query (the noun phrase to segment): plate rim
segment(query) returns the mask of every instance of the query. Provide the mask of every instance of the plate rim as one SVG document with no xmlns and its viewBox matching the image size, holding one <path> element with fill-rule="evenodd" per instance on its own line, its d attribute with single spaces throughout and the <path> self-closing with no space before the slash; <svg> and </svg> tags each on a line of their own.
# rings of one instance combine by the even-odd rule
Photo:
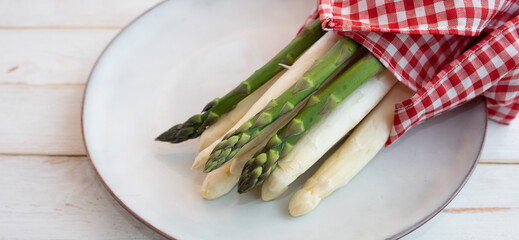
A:
<svg viewBox="0 0 519 240">
<path fill-rule="evenodd" d="M 176 240 L 177 239 L 162 231 L 151 224 L 144 219 L 135 212 L 124 203 L 111 189 L 104 180 L 94 163 L 90 154 L 87 142 L 85 136 L 84 118 L 85 104 L 87 94 L 89 85 L 92 79 L 93 73 L 97 67 L 101 58 L 103 57 L 110 46 L 112 46 L 116 39 L 118 39 L 122 33 L 126 31 L 127 29 L 144 16 L 156 8 L 169 1 L 162 1 L 153 5 L 133 19 L 120 30 L 108 43 L 103 49 L 97 58 L 89 73 L 85 86 L 83 94 L 81 105 L 81 114 L 80 118 L 81 130 L 82 138 L 88 160 L 93 168 L 96 174 L 104 187 L 116 201 L 122 207 L 134 217 L 146 226 L 156 232 L 165 237 L 169 239 Z"/>
<path fill-rule="evenodd" d="M 430 214 L 415 224 L 404 230 L 392 236 L 390 239 L 399 239 L 418 229 L 437 215 L 449 204 L 451 203 L 454 198 L 458 195 L 470 178 L 476 168 L 481 156 L 483 147 L 486 139 L 486 135 L 488 127 L 488 120 L 489 118 L 488 111 L 485 111 L 485 124 L 482 138 L 478 152 L 478 154 L 474 160 L 470 169 L 466 174 L 463 180 L 460 184 L 452 194 L 443 204 Z M 479 96 L 469 101 L 478 101 L 482 102 L 486 110 L 487 108 L 487 103 L 484 96 Z M 466 102 L 458 106 L 458 107 L 464 104 L 469 102 Z"/>
<path fill-rule="evenodd" d="M 85 102 L 87 95 L 89 84 L 91 82 L 93 73 L 97 67 L 101 58 L 105 55 L 106 51 L 111 47 L 116 39 L 132 25 L 150 12 L 159 7 L 163 4 L 170 1 L 162 1 L 147 9 L 132 20 L 117 33 L 107 44 L 97 58 L 88 76 L 83 93 L 81 105 L 81 114 L 80 119 L 82 138 L 86 153 L 88 159 L 96 174 L 104 187 L 116 201 L 121 206 L 134 217 L 146 226 L 165 237 L 172 240 L 176 240 L 178 239 L 168 234 L 157 228 L 152 224 L 145 220 L 125 204 L 111 189 L 106 183 L 100 174 L 95 165 L 90 154 L 87 142 L 85 136 L 84 118 Z M 485 111 L 485 124 L 483 134 L 477 157 L 474 160 L 470 169 L 466 174 L 462 182 L 445 202 L 431 213 L 421 220 L 402 231 L 388 238 L 389 239 L 399 239 L 405 236 L 419 228 L 429 221 L 442 211 L 458 194 L 468 181 L 475 169 L 480 159 L 483 147 L 485 142 L 488 125 L 488 111 Z M 484 97 L 480 96 L 470 101 L 482 101 L 487 110 L 487 104 Z"/>
</svg>

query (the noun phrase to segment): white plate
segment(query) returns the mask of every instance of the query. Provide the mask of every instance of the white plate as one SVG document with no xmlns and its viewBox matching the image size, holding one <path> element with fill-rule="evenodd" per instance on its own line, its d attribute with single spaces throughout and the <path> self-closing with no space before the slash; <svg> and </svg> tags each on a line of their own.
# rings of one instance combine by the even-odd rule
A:
<svg viewBox="0 0 519 240">
<path fill-rule="evenodd" d="M 266 203 L 258 197 L 258 192 L 242 195 L 233 192 L 218 200 L 206 201 L 198 195 L 204 175 L 189 170 L 196 152 L 196 140 L 174 145 L 152 141 L 154 137 L 175 123 L 180 122 L 200 110 L 210 100 L 225 93 L 270 58 L 292 38 L 314 5 L 315 0 L 207 1 L 166 1 L 145 14 L 125 29 L 107 48 L 92 71 L 85 94 L 83 109 L 83 123 L 84 139 L 92 162 L 107 187 L 124 207 L 149 226 L 168 236 L 183 239 L 293 239 L 375 239 L 400 237 L 415 229 L 439 212 L 458 192 L 474 168 L 484 139 L 486 124 L 485 101 L 479 99 L 416 127 L 395 144 L 384 150 L 347 186 L 326 199 L 310 214 L 296 218 L 290 217 L 287 211 L 288 200 L 297 187 L 292 188 L 278 200 Z M 301 180 L 293 185 L 300 186 Z"/>
</svg>

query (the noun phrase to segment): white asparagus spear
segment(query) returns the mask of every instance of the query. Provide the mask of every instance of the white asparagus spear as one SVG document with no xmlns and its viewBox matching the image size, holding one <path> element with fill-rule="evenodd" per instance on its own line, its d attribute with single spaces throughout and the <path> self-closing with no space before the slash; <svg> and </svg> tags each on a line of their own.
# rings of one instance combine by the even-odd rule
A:
<svg viewBox="0 0 519 240">
<path fill-rule="evenodd" d="M 369 113 L 391 88 L 395 84 L 396 80 L 390 72 L 386 70 L 369 79 L 355 90 L 345 99 L 328 115 L 324 117 L 318 122 L 302 137 L 298 141 L 290 153 L 279 161 L 276 168 L 263 184 L 262 189 L 262 200 L 268 201 L 279 197 L 295 179 L 306 171 L 316 162 L 334 145 L 345 135 L 352 129 Z"/>
<path fill-rule="evenodd" d="M 282 75 L 286 71 L 282 71 L 274 76 L 274 77 L 257 89 L 251 94 L 237 104 L 235 108 L 221 116 L 216 123 L 212 125 L 203 132 L 200 137 L 198 143 L 198 151 L 200 152 L 214 142 L 222 137 L 242 118 L 253 105 Z"/>
<path fill-rule="evenodd" d="M 366 165 L 383 147 L 390 133 L 393 124 L 394 108 L 395 104 L 412 96 L 413 92 L 401 83 L 397 83 L 386 96 L 355 129 L 345 142 L 331 157 L 327 159 L 314 175 L 306 181 L 302 189 L 296 192 L 289 203 L 289 211 L 292 216 L 299 216 L 307 213 L 312 210 L 317 206 L 321 199 L 327 196 L 339 188 L 345 185 L 359 172 L 363 169 Z"/>
<path fill-rule="evenodd" d="M 272 124 L 266 127 L 259 136 L 247 144 L 253 146 L 247 151 L 240 151 L 232 160 L 221 167 L 207 174 L 202 186 L 201 193 L 202 196 L 207 199 L 215 199 L 228 193 L 238 182 L 243 168 L 247 161 L 253 157 L 255 153 L 264 147 L 269 139 L 282 127 L 290 121 L 304 105 L 305 100 L 289 113 L 281 117 Z"/>
<path fill-rule="evenodd" d="M 295 82 L 301 78 L 304 74 L 313 64 L 315 60 L 323 56 L 323 55 L 342 37 L 333 32 L 329 32 L 324 35 L 299 57 L 296 61 L 265 93 L 231 129 L 235 129 L 239 127 L 264 108 L 269 102 L 269 101 L 278 97 L 286 90 L 292 86 Z M 195 161 L 192 166 L 192 169 L 198 171 L 202 171 L 211 153 L 217 144 L 221 141 L 222 137 L 214 142 L 203 150 L 196 156 Z M 248 149 L 243 148 L 240 150 L 246 152 Z"/>
</svg>

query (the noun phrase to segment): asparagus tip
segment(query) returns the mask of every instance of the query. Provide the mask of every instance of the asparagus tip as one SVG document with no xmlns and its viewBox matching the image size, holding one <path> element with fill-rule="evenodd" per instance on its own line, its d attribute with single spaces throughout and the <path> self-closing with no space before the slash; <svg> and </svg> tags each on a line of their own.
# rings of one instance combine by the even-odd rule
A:
<svg viewBox="0 0 519 240">
<path fill-rule="evenodd" d="M 168 131 L 167 131 L 163 133 L 162 134 L 155 138 L 155 141 L 169 142 L 170 140 L 171 133 Z"/>
</svg>

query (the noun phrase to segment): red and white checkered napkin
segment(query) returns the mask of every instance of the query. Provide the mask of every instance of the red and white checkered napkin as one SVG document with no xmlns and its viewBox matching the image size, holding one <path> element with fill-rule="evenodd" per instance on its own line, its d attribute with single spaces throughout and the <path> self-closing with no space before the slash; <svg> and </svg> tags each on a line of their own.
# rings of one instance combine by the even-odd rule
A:
<svg viewBox="0 0 519 240">
<path fill-rule="evenodd" d="M 430 0 L 319 0 L 318 9 L 309 17 L 308 22 L 320 17 L 324 29 L 336 31 L 355 40 L 367 48 L 404 84 L 417 92 L 413 97 L 396 105 L 393 129 L 386 145 L 391 144 L 413 126 L 458 106 L 482 94 L 487 98 L 488 113 L 491 119 L 507 125 L 519 112 L 519 1 L 501 0 L 489 0 L 475 1 L 453 0 L 438 1 Z"/>
</svg>

